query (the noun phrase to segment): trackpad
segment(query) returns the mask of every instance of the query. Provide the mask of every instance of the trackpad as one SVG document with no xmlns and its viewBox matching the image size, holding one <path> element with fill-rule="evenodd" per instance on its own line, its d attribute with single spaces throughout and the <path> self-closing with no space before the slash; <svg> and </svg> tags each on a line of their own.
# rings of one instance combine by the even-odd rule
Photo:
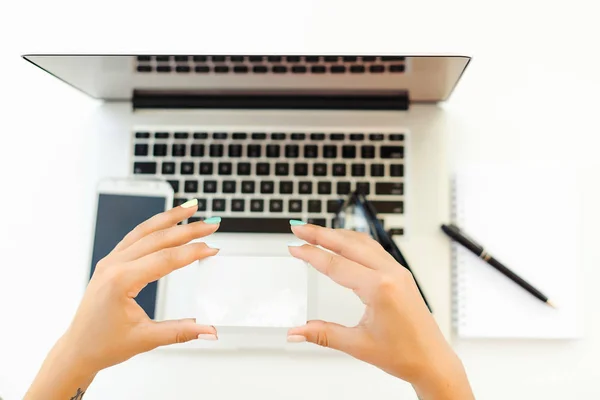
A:
<svg viewBox="0 0 600 400">
<path fill-rule="evenodd" d="M 167 318 L 195 317 L 198 323 L 212 325 L 219 327 L 289 327 L 306 324 L 307 319 L 308 297 L 308 268 L 306 263 L 291 257 L 229 256 L 216 256 L 195 263 L 168 276 L 165 310 Z"/>
</svg>

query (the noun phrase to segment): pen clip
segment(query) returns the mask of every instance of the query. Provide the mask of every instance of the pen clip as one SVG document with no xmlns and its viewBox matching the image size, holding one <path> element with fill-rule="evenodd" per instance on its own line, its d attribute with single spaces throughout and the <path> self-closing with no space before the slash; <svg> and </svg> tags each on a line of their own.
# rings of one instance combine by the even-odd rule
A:
<svg viewBox="0 0 600 400">
<path fill-rule="evenodd" d="M 459 234 L 469 241 L 474 245 L 482 249 L 483 251 L 483 246 L 482 246 L 476 241 L 471 237 L 469 236 L 463 231 L 460 228 L 453 224 L 448 225 L 453 229 Z"/>
</svg>

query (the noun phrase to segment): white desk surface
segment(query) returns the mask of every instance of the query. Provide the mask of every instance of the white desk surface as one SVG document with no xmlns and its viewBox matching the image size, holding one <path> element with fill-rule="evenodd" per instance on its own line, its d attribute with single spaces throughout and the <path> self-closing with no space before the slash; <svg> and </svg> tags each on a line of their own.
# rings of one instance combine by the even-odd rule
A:
<svg viewBox="0 0 600 400">
<path fill-rule="evenodd" d="M 596 287 L 600 279 L 600 255 L 597 251 L 600 193 L 598 181 L 600 137 L 597 118 L 600 66 L 593 45 L 594 13 L 569 1 L 569 9 L 540 7 L 516 1 L 484 14 L 486 18 L 474 18 L 469 12 L 482 11 L 479 1 L 444 2 L 433 16 L 429 3 L 411 2 L 414 11 L 436 27 L 425 33 L 418 19 L 408 18 L 397 31 L 398 15 L 406 15 L 407 8 L 398 5 L 382 9 L 373 6 L 373 19 L 366 18 L 365 11 L 348 6 L 346 18 L 332 19 L 342 5 L 329 9 L 321 2 L 306 1 L 320 13 L 302 15 L 315 23 L 303 26 L 289 36 L 273 37 L 272 33 L 289 22 L 266 18 L 263 25 L 253 20 L 253 27 L 268 27 L 270 46 L 250 31 L 245 39 L 238 34 L 202 48 L 205 52 L 261 52 L 256 43 L 275 53 L 286 47 L 297 53 L 337 51 L 344 52 L 414 50 L 440 52 L 457 51 L 476 56 L 447 107 L 450 118 L 451 154 L 454 168 L 460 162 L 547 160 L 577 165 L 585 182 L 583 204 L 584 214 L 580 279 L 585 295 L 584 338 L 575 341 L 513 340 L 453 340 L 453 345 L 463 359 L 478 399 L 555 399 L 600 397 L 598 360 L 600 356 L 600 321 L 596 316 L 599 303 Z M 98 30 L 96 39 L 81 38 L 55 18 L 45 19 L 47 9 L 30 16 L 27 27 L 39 26 L 39 31 L 24 32 L 18 21 L 8 21 L 0 37 L 13 39 L 17 33 L 22 43 L 6 42 L 9 49 L 0 55 L 2 96 L 0 162 L 0 220 L 0 396 L 6 400 L 20 399 L 50 346 L 65 329 L 82 293 L 86 266 L 92 195 L 85 171 L 77 170 L 79 163 L 93 169 L 94 163 L 84 163 L 85 153 L 69 154 L 69 148 L 91 148 L 98 144 L 86 142 L 84 121 L 94 106 L 81 95 L 17 58 L 26 50 L 127 51 L 138 49 L 169 49 L 172 43 L 165 39 L 161 29 L 147 31 L 151 37 L 122 40 L 131 29 L 130 18 L 114 20 L 110 5 L 97 12 L 114 23 L 112 41 L 105 29 Z M 313 399 L 414 398 L 409 386 L 371 367 L 345 357 L 284 356 L 273 353 L 216 355 L 147 353 L 100 374 L 85 399 L 129 399 L 200 398 Z M 361 27 L 341 42 L 320 33 L 317 26 L 333 30 L 336 23 Z M 412 32 L 414 41 L 403 47 L 398 42 L 398 32 Z M 202 20 L 205 28 L 220 31 L 218 18 Z M 238 24 L 247 11 L 242 4 L 230 25 Z M 215 2 L 210 10 L 226 12 L 230 4 Z M 187 47 L 199 51 L 197 43 L 187 40 Z M 173 21 L 189 16 L 173 14 Z M 174 50 L 185 51 L 181 41 Z M 369 38 L 370 29 L 380 34 Z M 63 43 L 79 43 L 70 48 Z"/>
</svg>

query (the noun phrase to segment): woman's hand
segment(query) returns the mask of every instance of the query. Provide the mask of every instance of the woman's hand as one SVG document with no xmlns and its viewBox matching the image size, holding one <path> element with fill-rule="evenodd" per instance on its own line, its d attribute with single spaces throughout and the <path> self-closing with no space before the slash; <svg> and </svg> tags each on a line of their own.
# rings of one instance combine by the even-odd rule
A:
<svg viewBox="0 0 600 400">
<path fill-rule="evenodd" d="M 375 241 L 364 234 L 346 230 L 336 230 L 310 225 L 295 225 L 292 230 L 297 237 L 311 244 L 298 247 L 290 247 L 290 252 L 294 257 L 304 260 L 339 284 L 352 290 L 366 306 L 365 314 L 355 328 L 322 321 L 310 321 L 307 325 L 291 329 L 288 333 L 288 341 L 307 341 L 342 351 L 356 358 L 374 365 L 391 374 L 412 383 L 421 399 L 472 399 L 473 395 L 461 362 L 446 341 L 425 304 L 409 271 L 401 266 Z M 326 251 L 312 245 L 317 245 L 331 251 Z"/>
<path fill-rule="evenodd" d="M 209 235 L 218 229 L 219 225 L 200 222 L 182 225 L 177 224 L 193 215 L 197 208 L 197 201 L 193 200 L 185 204 L 155 216 L 137 226 L 117 245 L 113 251 L 98 263 L 75 316 L 67 331 L 52 350 L 25 399 L 78 399 L 77 393 L 83 393 L 97 372 L 105 368 L 122 362 L 136 355 L 164 345 L 184 342 L 198 338 L 217 339 L 215 327 L 196 324 L 194 319 L 158 322 L 151 320 L 134 299 L 146 285 L 198 260 L 215 255 L 219 251 L 208 247 L 203 243 L 188 243 L 192 240 Z"/>
</svg>

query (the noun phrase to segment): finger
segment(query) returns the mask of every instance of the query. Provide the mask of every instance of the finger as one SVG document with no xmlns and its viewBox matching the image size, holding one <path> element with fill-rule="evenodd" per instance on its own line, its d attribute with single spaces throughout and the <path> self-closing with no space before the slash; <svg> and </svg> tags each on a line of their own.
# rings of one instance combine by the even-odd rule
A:
<svg viewBox="0 0 600 400">
<path fill-rule="evenodd" d="M 183 245 L 195 239 L 207 236 L 215 232 L 219 227 L 219 222 L 212 224 L 199 221 L 190 224 L 178 225 L 165 229 L 156 231 L 142 238 L 125 249 L 119 254 L 119 259 L 126 261 L 131 261 L 163 249 Z"/>
<path fill-rule="evenodd" d="M 202 325 L 196 323 L 195 319 L 191 319 L 172 320 L 157 322 L 152 321 L 146 332 L 148 336 L 147 341 L 154 347 L 187 342 L 195 339 L 218 340 L 216 329 L 212 326 Z"/>
<path fill-rule="evenodd" d="M 292 226 L 293 233 L 299 238 L 311 244 L 321 246 L 357 263 L 373 269 L 382 269 L 394 259 L 375 241 L 371 238 L 364 234 L 348 230 L 326 228 L 310 224 L 304 225 Z"/>
<path fill-rule="evenodd" d="M 297 247 L 289 247 L 290 254 L 308 263 L 320 272 L 327 276 L 335 282 L 347 288 L 354 290 L 361 299 L 368 298 L 371 286 L 372 288 L 376 272 L 372 270 L 340 256 L 311 245 L 304 245 Z"/>
<path fill-rule="evenodd" d="M 317 320 L 310 321 L 304 326 L 292 328 L 288 332 L 288 342 L 300 342 L 302 337 L 309 342 L 325 347 L 341 351 L 351 355 L 359 354 L 365 345 L 366 339 L 366 334 L 361 328 L 350 328 L 334 323 Z"/>
<path fill-rule="evenodd" d="M 168 228 L 174 226 L 178 223 L 192 216 L 197 210 L 197 199 L 191 199 L 185 203 L 162 213 L 157 214 L 145 221 L 139 224 L 122 239 L 113 250 L 111 254 L 121 251 L 146 236 L 156 231 Z"/>
<path fill-rule="evenodd" d="M 131 288 L 129 295 L 135 297 L 144 286 L 161 278 L 178 269 L 191 264 L 195 261 L 203 259 L 217 254 L 219 250 L 208 247 L 205 243 L 190 243 L 185 245 L 161 250 L 138 259 L 126 264 L 128 269 L 125 280 L 128 278 L 127 287 Z"/>
</svg>

